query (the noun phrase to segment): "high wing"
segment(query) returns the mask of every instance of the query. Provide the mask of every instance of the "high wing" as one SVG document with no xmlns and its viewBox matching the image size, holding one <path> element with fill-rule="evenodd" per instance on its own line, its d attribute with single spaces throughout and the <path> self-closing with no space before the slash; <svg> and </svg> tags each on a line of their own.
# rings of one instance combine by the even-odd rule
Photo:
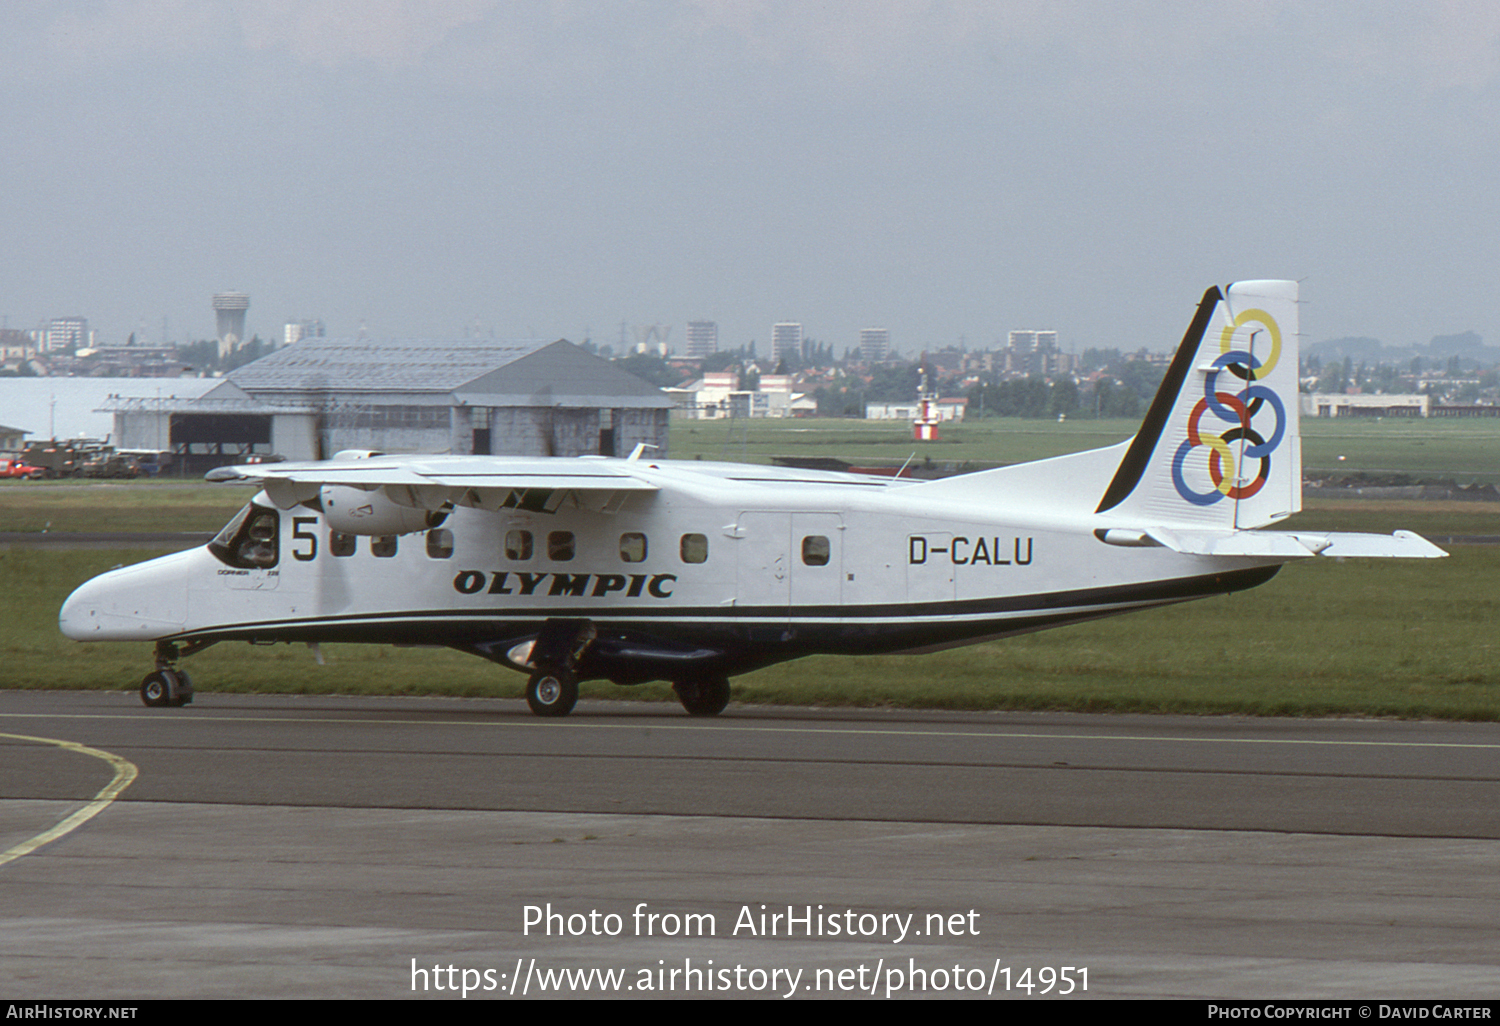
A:
<svg viewBox="0 0 1500 1026">
<path fill-rule="evenodd" d="M 623 469 L 630 461 L 597 459 L 519 458 L 475 456 L 404 456 L 341 454 L 330 461 L 243 465 L 210 472 L 209 481 L 252 480 L 260 482 L 268 498 L 281 509 L 318 502 L 325 507 L 363 509 L 372 524 L 384 504 L 408 510 L 436 511 L 457 506 L 494 511 L 510 508 L 551 514 L 567 504 L 604 513 L 616 511 L 628 494 L 656 492 L 660 487 Z M 356 529 L 353 533 L 387 533 Z"/>
</svg>

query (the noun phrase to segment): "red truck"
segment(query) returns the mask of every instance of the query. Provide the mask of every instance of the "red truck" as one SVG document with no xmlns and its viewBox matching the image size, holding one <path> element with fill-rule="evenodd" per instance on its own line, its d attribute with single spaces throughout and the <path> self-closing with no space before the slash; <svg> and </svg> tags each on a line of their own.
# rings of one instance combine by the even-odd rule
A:
<svg viewBox="0 0 1500 1026">
<path fill-rule="evenodd" d="M 45 468 L 30 465 L 21 460 L 9 458 L 0 458 L 0 478 L 16 478 L 28 480 L 40 479 L 46 475 Z"/>
</svg>

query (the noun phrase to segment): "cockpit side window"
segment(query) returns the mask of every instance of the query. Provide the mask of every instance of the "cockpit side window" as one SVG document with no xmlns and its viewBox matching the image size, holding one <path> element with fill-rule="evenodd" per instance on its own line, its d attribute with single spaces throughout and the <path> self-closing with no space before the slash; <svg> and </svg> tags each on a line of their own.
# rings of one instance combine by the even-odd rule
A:
<svg viewBox="0 0 1500 1026">
<path fill-rule="evenodd" d="M 242 509 L 219 533 L 208 545 L 209 550 L 221 561 L 232 567 L 244 569 L 268 569 L 276 566 L 279 559 L 279 513 L 274 509 L 257 505 L 252 502 Z"/>
</svg>

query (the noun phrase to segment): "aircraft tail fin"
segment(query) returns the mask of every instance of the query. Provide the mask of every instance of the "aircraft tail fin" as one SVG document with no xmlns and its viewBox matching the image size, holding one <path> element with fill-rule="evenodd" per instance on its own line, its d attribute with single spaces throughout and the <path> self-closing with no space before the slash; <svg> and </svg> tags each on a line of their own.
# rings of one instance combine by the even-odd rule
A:
<svg viewBox="0 0 1500 1026">
<path fill-rule="evenodd" d="M 1244 530 L 1279 521 L 1301 509 L 1301 459 L 1298 414 L 1298 284 L 1292 281 L 1248 281 L 1206 291 L 1142 424 L 1095 510 L 1139 522 L 1192 528 Z"/>
</svg>

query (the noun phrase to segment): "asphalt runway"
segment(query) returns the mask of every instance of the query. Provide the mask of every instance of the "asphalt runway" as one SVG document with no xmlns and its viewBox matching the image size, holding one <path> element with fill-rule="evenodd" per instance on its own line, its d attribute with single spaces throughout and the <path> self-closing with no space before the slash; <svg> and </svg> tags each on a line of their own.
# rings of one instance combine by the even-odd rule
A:
<svg viewBox="0 0 1500 1026">
<path fill-rule="evenodd" d="M 889 996 L 1098 997 L 1495 999 L 1500 986 L 1500 725 L 1326 720 L 940 713 L 738 707 L 705 721 L 662 705 L 584 701 L 567 720 L 538 720 L 518 701 L 201 695 L 190 708 L 148 710 L 130 693 L 0 692 L 0 991 L 13 998 L 334 997 L 474 1000 L 531 996 Z"/>
</svg>

